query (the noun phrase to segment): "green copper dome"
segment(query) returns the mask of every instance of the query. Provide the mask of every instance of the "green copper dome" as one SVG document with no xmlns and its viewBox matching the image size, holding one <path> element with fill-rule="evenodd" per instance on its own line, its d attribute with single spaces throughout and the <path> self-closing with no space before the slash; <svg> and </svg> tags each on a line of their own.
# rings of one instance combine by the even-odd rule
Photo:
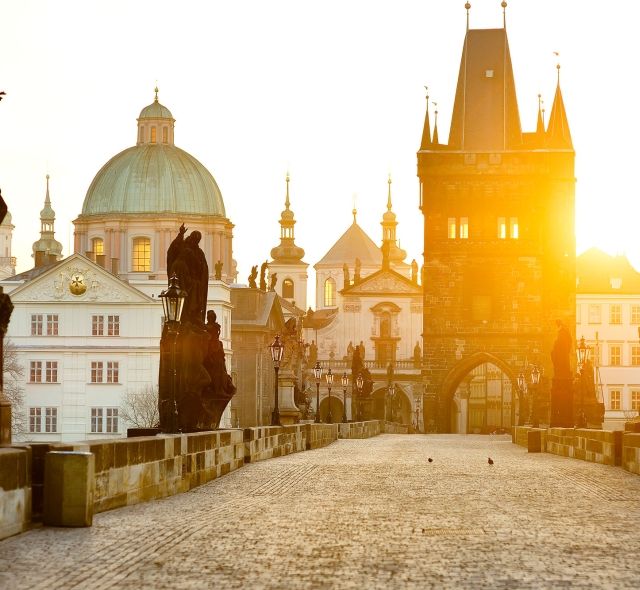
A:
<svg viewBox="0 0 640 590">
<path fill-rule="evenodd" d="M 87 192 L 82 209 L 82 215 L 125 214 L 157 214 L 161 213 L 226 216 L 222 195 L 212 175 L 198 160 L 174 144 L 174 120 L 169 110 L 158 102 L 156 87 L 154 102 L 142 110 L 138 119 L 138 132 L 137 145 L 120 152 L 105 164 L 95 177 Z"/>
</svg>

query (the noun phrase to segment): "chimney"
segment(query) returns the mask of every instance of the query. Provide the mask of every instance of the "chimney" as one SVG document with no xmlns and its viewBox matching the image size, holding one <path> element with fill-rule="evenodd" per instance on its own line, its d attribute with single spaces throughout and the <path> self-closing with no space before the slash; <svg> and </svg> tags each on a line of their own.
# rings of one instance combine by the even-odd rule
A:
<svg viewBox="0 0 640 590">
<path fill-rule="evenodd" d="M 34 253 L 35 261 L 35 266 L 36 268 L 41 267 L 47 264 L 47 258 L 44 251 L 37 251 Z"/>
<path fill-rule="evenodd" d="M 117 258 L 111 258 L 111 273 L 117 276 L 119 273 L 119 259 Z"/>
</svg>

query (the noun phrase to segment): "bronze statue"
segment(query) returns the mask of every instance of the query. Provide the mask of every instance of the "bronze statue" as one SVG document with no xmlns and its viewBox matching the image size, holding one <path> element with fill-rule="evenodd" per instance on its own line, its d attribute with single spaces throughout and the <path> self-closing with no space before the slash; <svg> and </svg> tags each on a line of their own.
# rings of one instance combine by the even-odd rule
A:
<svg viewBox="0 0 640 590">
<path fill-rule="evenodd" d="M 221 280 L 222 278 L 222 274 L 223 264 L 219 259 L 218 261 L 214 266 L 215 270 L 215 274 L 214 276 L 216 280 Z"/>
<path fill-rule="evenodd" d="M 418 265 L 415 259 L 413 259 L 411 263 L 411 279 L 414 284 L 418 284 Z"/>
<path fill-rule="evenodd" d="M 355 258 L 355 263 L 354 278 L 353 283 L 354 285 L 358 284 L 361 280 L 361 262 L 359 258 Z"/>
<path fill-rule="evenodd" d="M 261 265 L 260 276 L 260 290 L 265 291 L 267 290 L 266 277 L 266 273 L 268 265 L 267 261 L 266 261 Z"/>
<path fill-rule="evenodd" d="M 257 288 L 256 280 L 258 273 L 258 269 L 257 265 L 254 265 L 248 278 L 249 286 L 249 288 Z"/>
<path fill-rule="evenodd" d="M 414 346 L 413 357 L 414 367 L 419 367 L 421 366 L 422 358 L 422 353 L 419 341 L 417 341 L 415 347 Z"/>
<path fill-rule="evenodd" d="M 344 288 L 346 288 L 350 286 L 350 275 L 349 271 L 348 266 L 345 262 L 343 265 L 343 270 Z"/>
<path fill-rule="evenodd" d="M 551 358 L 554 369 L 554 378 L 564 379 L 571 378 L 570 359 L 570 355 L 572 343 L 572 338 L 568 330 L 562 321 L 556 319 L 556 324 L 558 328 L 558 333 L 551 352 Z"/>
<path fill-rule="evenodd" d="M 311 343 L 309 346 L 308 353 L 308 366 L 313 367 L 315 364 L 317 360 L 318 351 L 317 346 L 314 339 Z"/>
<path fill-rule="evenodd" d="M 275 291 L 275 287 L 277 282 L 277 273 L 271 273 L 270 271 L 269 275 L 270 283 L 269 287 L 269 291 Z"/>
</svg>

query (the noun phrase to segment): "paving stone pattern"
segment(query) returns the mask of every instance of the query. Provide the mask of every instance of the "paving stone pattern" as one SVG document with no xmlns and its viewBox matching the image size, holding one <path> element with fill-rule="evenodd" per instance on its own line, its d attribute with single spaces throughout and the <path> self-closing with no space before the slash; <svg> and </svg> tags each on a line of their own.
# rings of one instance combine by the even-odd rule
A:
<svg viewBox="0 0 640 590">
<path fill-rule="evenodd" d="M 619 468 L 545 454 L 529 454 L 504 436 L 384 435 L 366 440 L 340 440 L 325 448 L 255 463 L 182 495 L 95 515 L 93 527 L 81 529 L 38 528 L 0 542 L 0 588 L 184 589 L 199 588 L 360 588 L 640 588 L 640 478 Z M 496 464 L 487 465 L 488 455 Z"/>
</svg>

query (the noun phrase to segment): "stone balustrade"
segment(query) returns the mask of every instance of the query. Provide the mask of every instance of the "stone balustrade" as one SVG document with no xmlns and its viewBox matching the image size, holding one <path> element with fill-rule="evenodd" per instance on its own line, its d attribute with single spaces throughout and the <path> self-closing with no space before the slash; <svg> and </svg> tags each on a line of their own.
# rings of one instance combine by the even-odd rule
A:
<svg viewBox="0 0 640 590">
<path fill-rule="evenodd" d="M 630 432 L 623 432 L 623 443 L 622 466 L 625 470 L 635 474 L 640 474 L 640 433 Z"/>
<path fill-rule="evenodd" d="M 384 421 L 381 426 L 384 433 L 395 434 L 408 434 L 409 430 L 409 426 L 407 425 L 394 422 Z"/>
<path fill-rule="evenodd" d="M 0 540 L 23 531 L 29 527 L 31 522 L 31 452 L 29 448 L 8 448 L 0 448 Z"/>
<path fill-rule="evenodd" d="M 381 421 L 375 420 L 371 420 L 373 421 L 342 423 L 338 424 L 338 434 L 340 439 L 360 439 L 373 437 L 379 435 L 382 430 Z"/>
</svg>

